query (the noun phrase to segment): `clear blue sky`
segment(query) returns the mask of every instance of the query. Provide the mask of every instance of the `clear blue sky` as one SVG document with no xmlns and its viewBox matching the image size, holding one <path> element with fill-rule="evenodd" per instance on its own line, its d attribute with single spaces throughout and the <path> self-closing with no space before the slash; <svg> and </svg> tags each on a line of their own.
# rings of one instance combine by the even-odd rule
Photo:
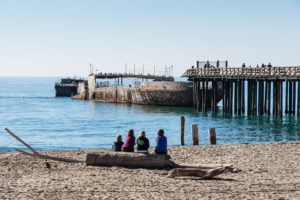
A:
<svg viewBox="0 0 300 200">
<path fill-rule="evenodd" d="M 129 64 L 129 68 L 134 64 L 152 69 L 154 64 L 162 69 L 166 65 L 174 65 L 174 75 L 180 75 L 197 60 L 228 60 L 231 66 L 240 66 L 243 62 L 253 65 L 270 62 L 274 65 L 300 65 L 300 0 L 253 0 L 249 1 L 233 0 L 209 0 L 205 1 L 197 0 L 110 0 L 104 1 L 80 0 L 35 0 L 0 0 L 0 76 L 88 76 L 90 62 L 101 71 L 108 72 L 123 72 L 125 63 Z"/>
</svg>

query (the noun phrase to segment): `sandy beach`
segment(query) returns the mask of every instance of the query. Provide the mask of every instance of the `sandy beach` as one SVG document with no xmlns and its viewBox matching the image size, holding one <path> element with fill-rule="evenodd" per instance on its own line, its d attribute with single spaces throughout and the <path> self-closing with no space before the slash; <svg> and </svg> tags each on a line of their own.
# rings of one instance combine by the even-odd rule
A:
<svg viewBox="0 0 300 200">
<path fill-rule="evenodd" d="M 235 173 L 228 172 L 219 176 L 212 180 L 202 180 L 197 177 L 166 178 L 170 169 L 157 170 L 141 169 L 131 169 L 120 167 L 103 167 L 87 166 L 83 163 L 67 163 L 52 161 L 48 161 L 51 165 L 51 169 L 46 168 L 45 161 L 23 155 L 17 152 L 0 152 L 0 199 L 7 199 L 300 199 L 300 142 L 289 142 L 287 143 L 252 144 L 237 144 L 229 145 L 168 147 L 169 154 L 175 163 L 209 164 L 232 164 L 235 169 Z M 73 150 L 51 151 L 40 151 L 41 153 L 54 156 L 74 158 L 84 160 L 88 152 L 111 151 L 110 150 Z"/>
</svg>

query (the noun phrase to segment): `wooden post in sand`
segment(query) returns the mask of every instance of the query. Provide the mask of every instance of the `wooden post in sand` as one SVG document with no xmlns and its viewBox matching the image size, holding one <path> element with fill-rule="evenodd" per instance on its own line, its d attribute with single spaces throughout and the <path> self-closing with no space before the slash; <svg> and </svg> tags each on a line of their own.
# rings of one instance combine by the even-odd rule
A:
<svg viewBox="0 0 300 200">
<path fill-rule="evenodd" d="M 192 145 L 199 145 L 198 130 L 198 125 L 196 124 L 192 124 L 191 128 L 192 132 Z"/>
<path fill-rule="evenodd" d="M 181 145 L 184 146 L 184 135 L 185 121 L 185 117 L 183 116 L 181 116 Z"/>
<path fill-rule="evenodd" d="M 216 139 L 215 128 L 210 128 L 208 129 L 209 141 L 210 145 L 215 145 L 216 143 Z"/>
</svg>

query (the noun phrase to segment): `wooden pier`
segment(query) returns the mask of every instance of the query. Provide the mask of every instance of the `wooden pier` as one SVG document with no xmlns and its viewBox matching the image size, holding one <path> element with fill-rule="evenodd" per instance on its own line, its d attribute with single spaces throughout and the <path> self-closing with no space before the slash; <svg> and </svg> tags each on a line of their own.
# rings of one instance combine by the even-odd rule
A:
<svg viewBox="0 0 300 200">
<path fill-rule="evenodd" d="M 233 113 L 240 115 L 246 112 L 249 115 L 269 115 L 282 116 L 284 111 L 288 115 L 296 115 L 300 116 L 300 66 L 284 67 L 274 67 L 266 66 L 262 68 L 253 68 L 249 67 L 233 68 L 224 67 L 220 68 L 200 68 L 197 61 L 197 67 L 189 69 L 181 76 L 184 77 L 188 77 L 188 80 L 193 81 L 194 88 L 193 93 L 194 106 L 198 111 L 201 107 L 203 113 L 206 113 L 207 107 L 202 99 L 206 99 L 206 94 L 209 83 L 211 86 L 213 91 L 213 95 L 211 95 L 212 109 L 213 114 L 217 112 L 216 98 L 218 85 L 222 85 L 223 91 L 223 112 L 231 114 Z M 283 97 L 284 90 L 285 92 Z"/>
<path fill-rule="evenodd" d="M 118 80 L 118 84 L 123 84 L 123 78 L 130 78 L 143 79 L 147 80 L 150 79 L 158 81 L 174 81 L 174 77 L 170 76 L 146 74 L 126 73 L 97 73 L 96 75 L 95 73 L 95 78 L 98 79 L 116 79 Z"/>
</svg>

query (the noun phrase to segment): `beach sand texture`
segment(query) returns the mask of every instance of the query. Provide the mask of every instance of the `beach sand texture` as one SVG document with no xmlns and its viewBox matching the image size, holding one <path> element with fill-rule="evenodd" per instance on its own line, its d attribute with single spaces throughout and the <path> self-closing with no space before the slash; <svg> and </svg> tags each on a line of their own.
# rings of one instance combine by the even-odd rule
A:
<svg viewBox="0 0 300 200">
<path fill-rule="evenodd" d="M 235 144 L 229 145 L 168 147 L 169 153 L 175 163 L 210 164 L 233 164 L 234 168 L 238 169 L 236 173 L 230 173 L 222 174 L 212 180 L 202 180 L 196 177 L 166 178 L 170 169 L 159 170 L 139 169 L 131 169 L 120 167 L 103 167 L 87 166 L 83 163 L 67 163 L 52 161 L 48 161 L 51 165 L 51 169 L 46 168 L 45 161 L 23 155 L 17 152 L 0 152 L 0 199 L 300 199 L 300 142 L 290 142 L 286 143 L 252 144 Z M 60 151 L 39 151 L 44 154 L 85 160 L 87 153 L 95 151 L 109 151 L 107 150 L 64 150 Z"/>
</svg>

